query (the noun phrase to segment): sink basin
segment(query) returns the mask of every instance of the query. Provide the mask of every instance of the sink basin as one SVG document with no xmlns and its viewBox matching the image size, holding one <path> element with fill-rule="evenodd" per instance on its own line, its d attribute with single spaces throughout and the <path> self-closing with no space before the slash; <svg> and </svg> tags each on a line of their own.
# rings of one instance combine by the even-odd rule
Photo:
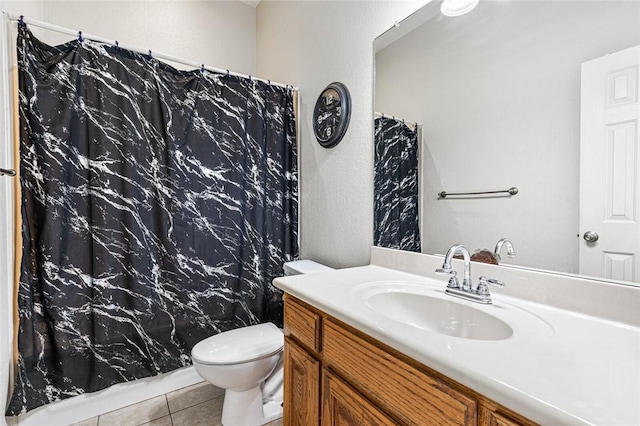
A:
<svg viewBox="0 0 640 426">
<path fill-rule="evenodd" d="M 396 321 L 418 328 L 456 337 L 478 340 L 503 340 L 512 336 L 513 330 L 507 323 L 492 315 L 454 300 L 447 300 L 424 295 L 401 292 L 387 292 L 371 295 L 367 301 L 369 307 Z"/>
<path fill-rule="evenodd" d="M 463 339 L 482 341 L 497 341 L 513 338 L 516 331 L 527 338 L 552 334 L 553 330 L 549 324 L 535 315 L 514 305 L 498 301 L 491 305 L 484 305 L 466 301 L 444 294 L 445 284 L 434 280 L 434 283 L 396 282 L 378 282 L 362 284 L 353 290 L 352 296 L 384 319 L 420 330 Z"/>
</svg>

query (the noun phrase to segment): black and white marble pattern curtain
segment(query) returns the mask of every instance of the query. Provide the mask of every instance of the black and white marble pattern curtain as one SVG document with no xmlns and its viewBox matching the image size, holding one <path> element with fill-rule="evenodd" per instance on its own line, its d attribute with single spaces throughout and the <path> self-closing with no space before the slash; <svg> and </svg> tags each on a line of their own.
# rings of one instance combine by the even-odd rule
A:
<svg viewBox="0 0 640 426">
<path fill-rule="evenodd" d="M 114 384 L 163 373 L 191 364 L 190 350 L 200 339 L 229 329 L 269 321 L 282 323 L 282 296 L 271 284 L 272 278 L 282 275 L 282 263 L 297 256 L 297 183 L 295 126 L 292 91 L 253 80 L 199 71 L 179 71 L 148 56 L 87 40 L 76 40 L 53 48 L 39 41 L 22 24 L 18 37 L 19 95 L 23 254 L 18 298 L 19 320 L 19 355 L 16 383 L 7 414 L 15 415 L 56 400 L 103 389 Z"/>
<path fill-rule="evenodd" d="M 417 127 L 413 129 L 400 120 L 383 116 L 375 119 L 374 199 L 374 245 L 384 247 L 419 252 L 421 251 L 418 210 L 418 136 Z"/>
</svg>

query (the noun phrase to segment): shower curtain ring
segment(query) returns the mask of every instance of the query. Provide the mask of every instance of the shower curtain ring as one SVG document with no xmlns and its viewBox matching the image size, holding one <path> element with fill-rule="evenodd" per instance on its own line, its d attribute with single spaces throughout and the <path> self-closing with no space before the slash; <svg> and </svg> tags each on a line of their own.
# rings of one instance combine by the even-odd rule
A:
<svg viewBox="0 0 640 426">
<path fill-rule="evenodd" d="M 118 48 L 119 48 L 119 43 L 116 39 L 115 43 L 115 47 Z"/>
<path fill-rule="evenodd" d="M 151 50 L 149 50 L 149 55 L 148 53 L 149 59 L 153 59 L 153 55 Z"/>
<path fill-rule="evenodd" d="M 25 26 L 24 17 L 24 15 L 20 15 L 18 22 L 18 25 L 21 27 Z"/>
<path fill-rule="evenodd" d="M 78 41 L 82 43 L 84 40 L 83 36 L 82 35 L 82 31 L 78 31 Z"/>
<path fill-rule="evenodd" d="M 205 72 L 205 65 L 203 64 L 201 64 L 201 68 L 200 70 L 203 75 Z"/>
</svg>

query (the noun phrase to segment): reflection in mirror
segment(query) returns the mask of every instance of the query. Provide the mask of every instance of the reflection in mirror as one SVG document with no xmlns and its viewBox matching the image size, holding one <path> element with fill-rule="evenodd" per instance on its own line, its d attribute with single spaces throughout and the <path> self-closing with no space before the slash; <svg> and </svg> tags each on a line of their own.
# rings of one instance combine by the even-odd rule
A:
<svg viewBox="0 0 640 426">
<path fill-rule="evenodd" d="M 374 133 L 375 142 L 374 169 L 374 244 L 384 247 L 419 252 L 421 251 L 418 211 L 418 128 L 417 124 L 380 114 L 375 120 Z"/>
<path fill-rule="evenodd" d="M 423 252 L 441 254 L 457 242 L 473 249 L 493 248 L 501 238 L 508 238 L 517 249 L 517 257 L 502 256 L 501 263 L 592 276 L 626 282 L 640 282 L 640 226 L 636 217 L 640 212 L 640 170 L 634 169 L 640 162 L 639 135 L 638 72 L 640 36 L 640 1 L 498 1 L 482 0 L 474 10 L 460 17 L 446 17 L 439 13 L 439 2 L 433 1 L 376 40 L 375 75 L 375 110 L 421 123 L 420 157 L 420 221 Z M 519 188 L 518 196 L 438 198 L 438 192 L 470 192 L 498 190 L 512 187 Z M 590 231 L 599 235 L 597 242 L 587 242 L 582 236 Z"/>
</svg>

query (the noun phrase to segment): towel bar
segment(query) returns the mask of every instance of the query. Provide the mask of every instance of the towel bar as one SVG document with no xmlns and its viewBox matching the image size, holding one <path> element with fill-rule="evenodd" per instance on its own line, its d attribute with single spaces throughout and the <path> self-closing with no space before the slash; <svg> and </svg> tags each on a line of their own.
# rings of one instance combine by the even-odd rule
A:
<svg viewBox="0 0 640 426">
<path fill-rule="evenodd" d="M 519 192 L 517 187 L 512 187 L 506 190 L 491 191 L 471 192 L 465 192 L 449 193 L 445 191 L 438 193 L 438 198 L 445 198 L 448 196 L 456 196 L 477 195 L 496 194 L 503 193 L 507 193 L 510 195 L 515 195 Z"/>
</svg>

